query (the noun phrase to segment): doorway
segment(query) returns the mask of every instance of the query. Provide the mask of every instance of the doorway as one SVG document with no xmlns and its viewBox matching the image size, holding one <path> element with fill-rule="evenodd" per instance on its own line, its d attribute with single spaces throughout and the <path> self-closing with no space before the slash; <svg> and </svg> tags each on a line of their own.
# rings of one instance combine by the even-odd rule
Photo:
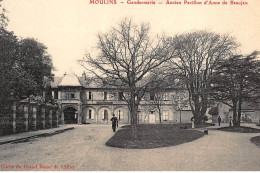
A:
<svg viewBox="0 0 260 173">
<path fill-rule="evenodd" d="M 63 110 L 64 114 L 64 123 L 67 124 L 77 124 L 78 120 L 78 114 L 76 109 L 72 107 L 68 107 Z"/>
</svg>

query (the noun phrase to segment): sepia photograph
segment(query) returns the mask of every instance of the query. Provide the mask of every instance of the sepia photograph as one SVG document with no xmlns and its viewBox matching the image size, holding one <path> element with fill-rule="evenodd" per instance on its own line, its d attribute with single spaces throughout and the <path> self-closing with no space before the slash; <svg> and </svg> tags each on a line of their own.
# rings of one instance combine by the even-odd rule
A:
<svg viewBox="0 0 260 173">
<path fill-rule="evenodd" d="M 260 171 L 260 17 L 260 0 L 254 0 L 0 0 L 0 171 Z"/>
</svg>

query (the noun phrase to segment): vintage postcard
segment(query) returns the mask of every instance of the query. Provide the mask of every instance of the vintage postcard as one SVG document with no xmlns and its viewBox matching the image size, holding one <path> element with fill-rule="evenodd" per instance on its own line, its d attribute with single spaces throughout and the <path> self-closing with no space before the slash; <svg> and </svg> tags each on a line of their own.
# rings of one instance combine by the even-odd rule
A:
<svg viewBox="0 0 260 173">
<path fill-rule="evenodd" d="M 260 0 L 255 0 L 0 0 L 0 143 L 0 171 L 260 171 L 260 47 Z"/>
</svg>

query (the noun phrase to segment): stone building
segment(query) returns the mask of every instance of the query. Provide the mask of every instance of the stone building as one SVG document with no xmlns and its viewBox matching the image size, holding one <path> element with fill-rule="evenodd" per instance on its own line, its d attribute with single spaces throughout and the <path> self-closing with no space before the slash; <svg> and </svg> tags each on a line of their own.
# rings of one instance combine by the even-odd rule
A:
<svg viewBox="0 0 260 173">
<path fill-rule="evenodd" d="M 112 87 L 99 87 L 98 82 L 94 81 L 87 77 L 84 72 L 81 77 L 78 77 L 74 74 L 66 74 L 62 77 L 55 77 L 54 81 L 51 85 L 53 98 L 58 102 L 61 112 L 60 116 L 61 123 L 78 123 L 105 124 L 109 124 L 113 113 L 115 114 L 121 124 L 130 124 L 130 115 L 127 103 L 123 99 L 124 93 Z M 162 123 L 185 123 L 190 122 L 192 115 L 191 111 L 187 105 L 183 106 L 180 110 L 172 98 L 176 93 L 176 89 L 172 88 L 168 88 L 164 90 L 160 107 Z M 159 123 L 159 112 L 154 101 L 154 93 L 148 91 L 144 96 L 140 104 L 138 112 L 138 123 Z"/>
<path fill-rule="evenodd" d="M 258 103 L 243 102 L 241 112 L 241 123 L 260 123 L 260 104 Z M 232 108 L 227 105 L 220 102 L 217 104 L 214 105 L 217 106 L 219 114 L 223 123 L 229 123 L 231 117 L 232 120 L 233 116 L 233 112 Z M 212 122 L 213 123 L 217 123 L 218 121 L 218 116 L 212 116 Z M 208 114 L 208 116 L 211 116 L 211 115 Z"/>
</svg>

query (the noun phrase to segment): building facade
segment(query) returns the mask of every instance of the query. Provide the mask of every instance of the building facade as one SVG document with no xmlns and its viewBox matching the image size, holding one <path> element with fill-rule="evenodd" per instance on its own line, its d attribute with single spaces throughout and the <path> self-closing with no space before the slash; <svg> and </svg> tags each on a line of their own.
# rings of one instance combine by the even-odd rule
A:
<svg viewBox="0 0 260 173">
<path fill-rule="evenodd" d="M 244 102 L 242 103 L 241 114 L 241 123 L 260 123 L 260 103 L 256 103 Z M 213 106 L 217 107 L 219 115 L 212 116 L 207 113 L 208 118 L 209 117 L 212 117 L 212 123 L 217 124 L 218 122 L 218 116 L 220 116 L 223 123 L 229 123 L 230 119 L 234 120 L 233 119 L 233 109 L 229 106 L 221 102 L 218 102 L 213 105 Z"/>
<path fill-rule="evenodd" d="M 98 85 L 94 82 L 89 80 L 83 72 L 82 77 L 78 77 L 74 74 L 66 74 L 62 77 L 56 77 L 51 85 L 53 98 L 57 101 L 61 111 L 60 116 L 61 123 L 71 123 L 102 124 L 111 124 L 110 120 L 113 114 L 116 116 L 121 124 L 130 124 L 130 111 L 129 113 L 127 102 L 123 100 L 124 92 L 118 90 L 114 88 L 97 87 Z M 174 95 L 176 95 L 176 89 L 168 88 L 162 93 L 163 95 L 160 101 L 161 123 L 189 123 L 192 116 L 192 112 L 187 105 L 182 106 L 180 110 L 179 106 L 173 100 Z M 159 110 L 155 98 L 154 93 L 147 92 L 140 103 L 138 113 L 138 123 L 142 124 L 145 123 L 160 123 L 159 116 Z"/>
</svg>

